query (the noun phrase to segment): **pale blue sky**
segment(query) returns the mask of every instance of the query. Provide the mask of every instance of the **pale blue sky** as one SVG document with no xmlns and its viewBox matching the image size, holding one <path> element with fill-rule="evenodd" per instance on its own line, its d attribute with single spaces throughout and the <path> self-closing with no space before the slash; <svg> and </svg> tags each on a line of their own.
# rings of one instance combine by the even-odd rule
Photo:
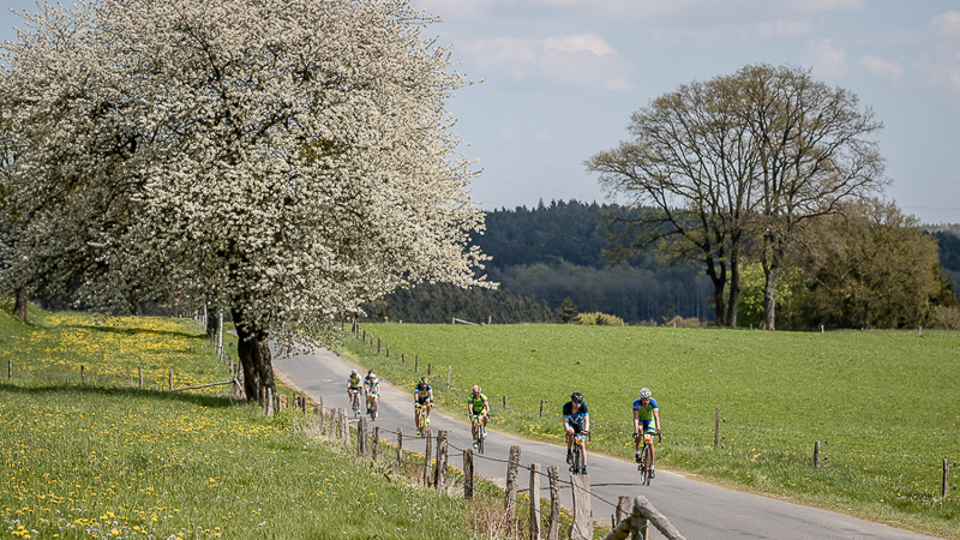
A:
<svg viewBox="0 0 960 540">
<path fill-rule="evenodd" d="M 745 65 L 760 63 L 809 67 L 816 79 L 854 91 L 886 126 L 878 138 L 892 184 L 886 192 L 902 209 L 928 223 L 960 223 L 960 0 L 412 0 L 413 5 L 445 20 L 424 30 L 424 37 L 437 37 L 440 45 L 451 45 L 453 57 L 464 63 L 459 69 L 471 79 L 484 81 L 459 90 L 447 107 L 459 121 L 453 130 L 469 144 L 463 152 L 477 161 L 484 174 L 473 183 L 473 196 L 488 208 L 535 206 L 539 200 L 607 201 L 594 176 L 585 170 L 583 160 L 624 140 L 630 114 L 678 85 L 734 72 Z M 0 13 L 0 39 L 14 39 L 19 19 L 4 9 Z M 5 8 L 36 10 L 35 1 L 4 0 Z"/>
</svg>

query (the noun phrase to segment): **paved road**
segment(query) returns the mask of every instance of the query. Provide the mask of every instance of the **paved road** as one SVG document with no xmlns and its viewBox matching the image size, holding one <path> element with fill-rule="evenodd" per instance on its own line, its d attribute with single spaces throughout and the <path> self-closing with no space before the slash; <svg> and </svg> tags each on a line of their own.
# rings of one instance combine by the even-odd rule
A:
<svg viewBox="0 0 960 540">
<path fill-rule="evenodd" d="M 604 456 L 587 454 L 592 492 L 598 496 L 592 502 L 594 520 L 609 523 L 614 510 L 606 501 L 615 504 L 620 496 L 644 495 L 689 539 L 737 540 L 744 539 L 795 540 L 851 540 L 855 539 L 916 540 L 933 538 L 835 513 L 750 494 L 725 489 L 668 472 L 659 470 L 651 486 L 640 486 L 635 464 Z M 280 376 L 316 401 L 323 395 L 326 408 L 349 408 L 346 392 L 346 380 L 353 366 L 322 348 L 310 354 L 273 358 Z M 476 459 L 475 467 L 479 475 L 502 482 L 506 472 L 505 462 L 511 445 L 522 446 L 521 464 L 539 463 L 543 472 L 551 465 L 558 465 L 562 479 L 569 480 L 568 468 L 564 462 L 565 450 L 559 446 L 517 438 L 490 429 L 484 456 L 495 460 Z M 403 427 L 405 449 L 424 452 L 424 443 L 409 436 L 414 434 L 412 389 L 397 388 L 381 380 L 381 410 L 377 422 L 382 432 Z M 432 431 L 447 430 L 452 447 L 463 448 L 471 443 L 470 427 L 463 415 L 454 419 L 433 411 L 431 423 Z M 462 464 L 459 450 L 450 449 L 450 464 L 459 468 Z M 529 474 L 521 472 L 520 488 L 528 489 Z M 548 483 L 545 478 L 541 481 L 542 497 L 549 498 Z M 570 507 L 570 491 L 568 486 L 562 491 L 565 506 Z M 652 526 L 650 538 L 663 538 Z"/>
</svg>

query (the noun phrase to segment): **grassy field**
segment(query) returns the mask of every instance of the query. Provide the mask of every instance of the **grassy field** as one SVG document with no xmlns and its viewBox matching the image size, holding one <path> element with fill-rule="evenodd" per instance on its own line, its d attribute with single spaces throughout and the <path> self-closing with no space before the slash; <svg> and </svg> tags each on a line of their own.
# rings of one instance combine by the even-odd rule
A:
<svg viewBox="0 0 960 540">
<path fill-rule="evenodd" d="M 440 408 L 466 412 L 462 404 L 471 385 L 480 384 L 492 402 L 495 427 L 539 440 L 562 441 L 560 408 L 573 390 L 582 390 L 591 409 L 592 450 L 629 458 L 632 454 L 632 402 L 641 386 L 650 387 L 659 404 L 666 438 L 658 450 L 658 464 L 663 468 L 701 475 L 719 483 L 833 509 L 947 538 L 960 538 L 960 494 L 957 490 L 960 455 L 960 334 L 953 332 L 853 332 L 805 333 L 696 329 L 554 325 L 479 326 L 367 324 L 368 344 L 348 340 L 343 350 L 391 381 L 409 386 L 432 365 L 432 381 Z M 943 459 L 951 466 L 949 497 L 942 499 Z M 814 442 L 821 441 L 822 467 L 813 468 Z M 720 448 L 714 450 L 716 408 L 720 408 Z M 446 389 L 447 367 L 452 366 L 451 389 Z"/>
<path fill-rule="evenodd" d="M 172 369 L 175 387 L 229 380 L 228 369 L 216 361 L 213 347 L 193 321 L 149 318 L 105 319 L 79 314 L 48 314 L 31 308 L 29 326 L 11 317 L 8 307 L 0 310 L 0 460 L 0 529 L 11 538 L 182 538 L 347 539 L 470 538 L 463 502 L 402 481 L 388 481 L 382 472 L 337 447 L 303 435 L 304 418 L 291 408 L 272 418 L 265 418 L 259 407 L 227 398 L 230 386 L 182 393 L 165 393 Z M 138 366 L 144 369 L 145 389 L 139 390 Z M 84 365 L 85 383 L 80 382 L 80 365 Z M 12 365 L 12 379 L 7 379 L 6 366 Z"/>
</svg>

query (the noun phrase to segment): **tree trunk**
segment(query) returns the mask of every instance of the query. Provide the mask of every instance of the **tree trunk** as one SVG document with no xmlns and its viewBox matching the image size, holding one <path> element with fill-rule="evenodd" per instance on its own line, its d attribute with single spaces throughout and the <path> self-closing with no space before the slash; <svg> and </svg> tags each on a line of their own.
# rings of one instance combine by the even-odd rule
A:
<svg viewBox="0 0 960 540">
<path fill-rule="evenodd" d="M 759 326 L 760 330 L 775 330 L 775 289 L 780 267 L 765 268 L 765 285 L 763 297 L 763 312 L 762 319 Z"/>
<path fill-rule="evenodd" d="M 727 313 L 725 297 L 724 293 L 726 285 L 725 267 L 721 264 L 719 276 L 712 257 L 707 257 L 705 261 L 707 268 L 706 273 L 711 280 L 714 286 L 714 291 L 713 296 L 715 312 L 715 322 L 717 326 L 727 326 Z"/>
<path fill-rule="evenodd" d="M 267 345 L 268 334 L 255 325 L 245 320 L 241 310 L 234 308 L 232 314 L 238 337 L 238 357 L 244 372 L 244 389 L 248 400 L 254 401 L 258 400 L 258 390 L 263 391 L 270 388 L 274 394 L 276 390 L 272 368 L 272 359 L 270 351 Z"/>
<path fill-rule="evenodd" d="M 738 321 L 739 298 L 740 292 L 739 255 L 739 242 L 734 239 L 730 254 L 730 272 L 729 293 L 726 322 L 729 327 L 736 328 Z"/>
<path fill-rule="evenodd" d="M 27 322 L 27 287 L 21 287 L 16 290 L 15 298 L 14 315 L 19 318 L 24 322 Z"/>
</svg>

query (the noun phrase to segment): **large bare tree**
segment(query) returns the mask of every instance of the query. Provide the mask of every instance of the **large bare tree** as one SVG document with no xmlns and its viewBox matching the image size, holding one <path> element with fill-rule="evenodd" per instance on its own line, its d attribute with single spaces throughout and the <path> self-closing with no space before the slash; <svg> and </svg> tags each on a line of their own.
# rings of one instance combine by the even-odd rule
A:
<svg viewBox="0 0 960 540">
<path fill-rule="evenodd" d="M 127 308 L 140 297 L 162 295 L 198 309 L 208 305 L 230 310 L 236 322 L 248 398 L 273 385 L 269 338 L 294 333 L 331 336 L 335 314 L 360 311 L 359 305 L 401 286 L 426 281 L 470 286 L 486 284 L 473 273 L 485 257 L 467 247 L 470 234 L 482 232 L 483 214 L 468 195 L 469 164 L 455 153 L 459 143 L 444 103 L 464 80 L 451 69 L 450 53 L 419 36 L 428 20 L 402 0 L 102 0 L 71 8 L 45 6 L 16 41 L 5 44 L 0 64 L 0 111 L 18 157 L 4 173 L 3 216 L 29 216 L 9 243 L 18 251 L 2 275 L 55 275 L 55 261 L 69 261 L 78 299 L 91 305 Z"/>
<path fill-rule="evenodd" d="M 656 243 L 673 251 L 673 255 L 701 261 L 714 285 L 716 324 L 736 326 L 739 295 L 739 264 L 748 254 L 761 260 L 766 280 L 762 328 L 774 329 L 775 286 L 786 250 L 796 230 L 806 219 L 838 211 L 843 201 L 870 193 L 882 187 L 882 164 L 875 143 L 868 139 L 881 128 L 869 109 L 860 111 L 855 94 L 814 81 L 804 69 L 760 65 L 745 67 L 734 74 L 681 86 L 633 114 L 628 130 L 634 138 L 613 150 L 597 154 L 587 161 L 587 168 L 600 174 L 600 183 L 611 193 L 623 197 L 642 210 L 640 219 L 612 218 L 615 241 L 632 234 L 632 241 L 614 253 L 621 256 Z"/>
</svg>

